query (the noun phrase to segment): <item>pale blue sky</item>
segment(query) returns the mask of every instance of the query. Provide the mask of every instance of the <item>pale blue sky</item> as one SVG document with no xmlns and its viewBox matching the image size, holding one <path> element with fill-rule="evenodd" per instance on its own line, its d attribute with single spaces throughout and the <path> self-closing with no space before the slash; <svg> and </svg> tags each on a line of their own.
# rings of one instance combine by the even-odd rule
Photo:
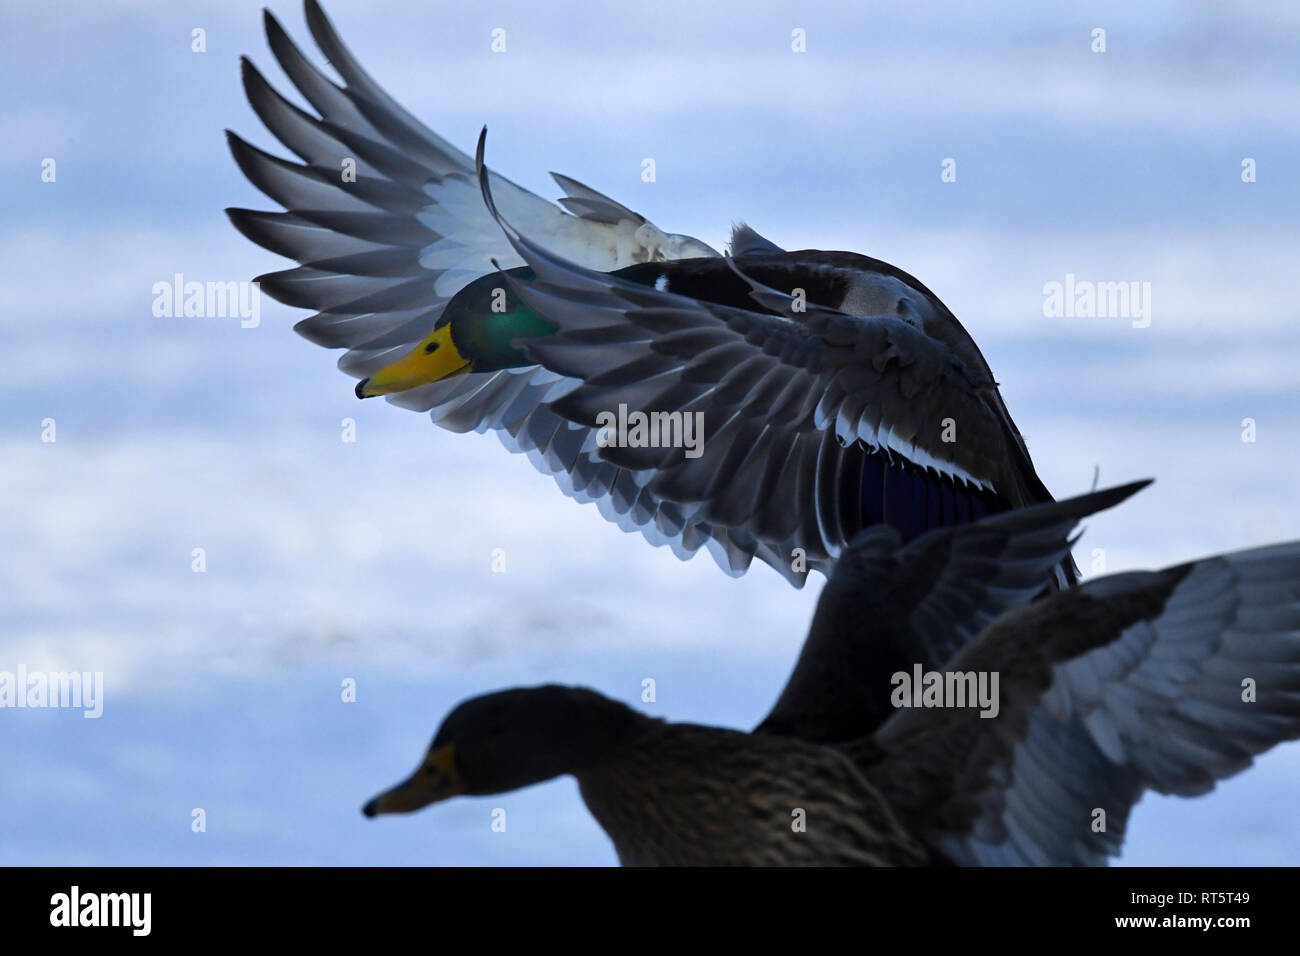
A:
<svg viewBox="0 0 1300 956">
<path fill-rule="evenodd" d="M 657 679 L 656 715 L 750 727 L 771 704 L 801 643 L 819 582 L 797 593 L 763 567 L 733 582 L 702 557 L 684 564 L 572 503 L 489 436 L 453 436 L 383 402 L 358 403 L 330 356 L 291 332 L 302 313 L 265 300 L 257 330 L 232 320 L 154 318 L 151 286 L 179 272 L 197 280 L 240 281 L 286 265 L 230 228 L 223 207 L 273 208 L 233 166 L 222 129 L 284 154 L 243 101 L 236 59 L 245 52 L 280 86 L 255 2 L 14 3 L 1 10 L 0 264 L 7 292 L 0 304 L 0 537 L 0 668 L 103 669 L 108 695 L 100 721 L 61 711 L 0 711 L 0 759 L 24 772 L 0 774 L 0 863 L 612 863 L 613 853 L 566 780 L 508 796 L 442 806 L 410 818 L 364 821 L 360 803 L 410 770 L 445 712 L 463 697 L 504 686 L 560 679 L 636 703 L 642 677 Z M 331 2 L 326 9 L 357 57 L 399 101 L 464 149 L 487 121 L 495 167 L 551 198 L 550 168 L 592 184 L 659 223 L 718 245 L 741 217 L 785 247 L 853 248 L 917 274 L 979 339 L 1047 484 L 1059 494 L 1146 475 L 1159 481 L 1117 512 L 1091 520 L 1078 559 L 1104 547 L 1109 570 L 1151 566 L 1300 535 L 1296 494 L 1300 333 L 1293 289 L 1300 213 L 1300 14 L 1287 4 L 906 5 L 888 12 L 855 3 L 590 5 Z M 1199 801 L 1145 799 L 1132 822 L 1123 863 L 1293 863 L 1300 854 L 1300 747 L 1290 745 Z M 1043 285 L 1066 277 L 1152 283 L 1153 323 L 1043 317 Z M 315 56 L 296 2 L 273 7 L 295 38 Z M 506 835 L 488 829 L 494 805 L 510 811 Z M 191 548 L 207 549 L 208 572 L 190 573 Z M 358 679 L 359 702 L 338 701 L 345 677 Z M 1092 28 L 1107 29 L 1107 53 L 1089 51 Z M 489 554 L 505 547 L 508 573 L 490 573 Z M 207 810 L 208 832 L 190 833 L 192 808 Z M 507 29 L 507 53 L 489 52 L 494 27 Z M 793 28 L 807 30 L 807 54 L 789 51 Z M 945 157 L 957 159 L 957 183 L 939 182 Z M 343 418 L 357 420 L 357 443 L 339 441 Z M 207 52 L 190 52 L 192 28 L 207 30 Z M 640 182 L 643 157 L 656 158 L 657 182 Z M 1258 182 L 1241 182 L 1242 158 L 1257 160 Z M 44 418 L 57 421 L 57 443 L 39 441 Z M 1257 420 L 1258 442 L 1240 441 L 1245 417 Z M 40 182 L 45 157 L 57 160 L 57 182 Z"/>
</svg>

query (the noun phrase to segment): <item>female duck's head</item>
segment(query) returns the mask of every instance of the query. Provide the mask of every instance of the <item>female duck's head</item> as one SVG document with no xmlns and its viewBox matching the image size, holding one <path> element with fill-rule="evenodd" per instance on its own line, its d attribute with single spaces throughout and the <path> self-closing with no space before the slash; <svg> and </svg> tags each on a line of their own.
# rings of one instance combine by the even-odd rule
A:
<svg viewBox="0 0 1300 956">
<path fill-rule="evenodd" d="M 514 790 L 566 774 L 578 774 L 598 764 L 651 721 L 624 705 L 584 688 L 547 685 L 531 688 L 517 688 L 473 698 L 458 705 L 443 722 L 422 762 L 408 779 L 372 799 L 362 808 L 365 816 L 412 811 L 457 795 L 488 795 Z"/>
<path fill-rule="evenodd" d="M 496 371 L 530 364 L 516 343 L 523 339 L 553 334 L 557 326 L 527 308 L 511 293 L 509 285 L 500 272 L 493 272 L 475 280 L 459 291 L 446 306 L 434 329 L 408 353 L 356 384 L 356 395 L 361 398 L 403 391 L 429 384 L 459 373 Z M 525 281 L 534 278 L 532 269 L 511 269 L 511 276 Z"/>
</svg>

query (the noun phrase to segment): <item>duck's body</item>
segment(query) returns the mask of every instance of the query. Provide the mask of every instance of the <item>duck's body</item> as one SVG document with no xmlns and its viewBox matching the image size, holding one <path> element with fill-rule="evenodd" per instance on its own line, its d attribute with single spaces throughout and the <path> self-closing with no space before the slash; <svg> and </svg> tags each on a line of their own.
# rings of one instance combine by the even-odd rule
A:
<svg viewBox="0 0 1300 956">
<path fill-rule="evenodd" d="M 1016 507 L 1053 500 L 1037 476 L 1016 427 L 1005 408 L 983 356 L 955 317 L 919 282 L 884 262 L 852 253 L 806 250 L 744 255 L 733 259 L 701 258 L 639 264 L 611 272 L 610 278 L 739 312 L 751 310 L 803 325 L 807 310 L 781 312 L 755 300 L 743 275 L 768 287 L 802 291 L 808 304 L 854 316 L 895 315 L 944 347 L 955 368 L 977 385 L 991 428 L 980 434 L 980 442 L 997 451 L 974 462 L 960 461 L 942 445 L 942 409 L 930 442 L 918 427 L 847 440 L 835 466 L 840 482 L 836 536 L 850 536 L 873 524 L 889 524 L 907 541 L 934 527 L 953 526 Z M 437 358 L 454 372 L 480 374 L 534 367 L 536 358 L 553 371 L 564 371 L 609 385 L 620 370 L 620 357 L 612 346 L 606 356 L 585 356 L 577 363 L 571 348 L 547 354 L 544 343 L 560 331 L 554 320 L 530 308 L 512 288 L 538 281 L 533 269 L 526 266 L 474 280 L 451 299 L 435 327 L 441 343 Z M 594 427 L 602 405 L 618 406 L 614 398 L 581 401 L 583 396 L 553 398 L 548 406 L 569 422 Z M 381 394 L 391 387 L 388 376 L 360 381 L 357 394 Z M 660 480 L 658 487 L 665 501 L 689 501 L 693 496 Z M 814 546 L 812 566 L 821 566 L 830 555 Z M 720 502 L 704 513 L 729 523 Z M 796 537 L 787 543 L 807 553 L 809 541 Z M 787 499 L 777 498 L 770 505 L 798 512 Z M 587 331 L 585 345 L 597 350 L 603 343 Z M 739 531 L 750 515 L 739 515 L 728 526 Z M 719 341 L 701 336 L 701 353 Z M 933 398 L 921 387 L 913 397 L 923 402 Z M 900 408 L 895 422 L 901 424 L 907 413 Z M 861 320 L 869 334 L 870 319 Z"/>
<path fill-rule="evenodd" d="M 636 284 L 717 305 L 783 315 L 798 323 L 803 312 L 778 312 L 753 299 L 750 286 L 737 271 L 769 287 L 787 291 L 801 288 L 808 303 L 858 316 L 897 315 L 948 347 L 974 374 L 991 381 L 992 373 L 971 336 L 937 297 L 912 276 L 883 261 L 855 253 L 809 250 L 733 254 L 733 265 L 718 257 L 702 257 L 635 264 L 611 271 L 612 276 Z M 532 269 L 526 266 L 478 277 L 455 294 L 434 326 L 450 326 L 450 338 L 472 372 L 489 372 L 532 365 L 522 346 L 530 339 L 553 335 L 557 329 L 551 321 L 528 308 L 504 281 L 531 282 L 537 277 Z M 359 390 L 368 394 L 381 394 L 362 385 Z"/>
<path fill-rule="evenodd" d="M 366 816 L 413 810 L 454 796 L 502 793 L 565 774 L 575 777 L 588 809 L 612 840 L 621 863 L 629 866 L 734 865 L 921 865 L 938 859 L 904 830 L 881 795 L 841 751 L 798 739 L 756 735 L 719 727 L 672 723 L 643 715 L 588 688 L 550 685 L 507 690 L 463 702 L 445 719 L 426 758 L 410 779 L 366 804 Z"/>
<path fill-rule="evenodd" d="M 1096 865 L 1121 851 L 1129 812 L 1145 790 L 1196 796 L 1250 765 L 1252 756 L 1300 735 L 1300 542 L 1218 556 L 1158 571 L 1116 573 L 1032 602 L 1046 569 L 1058 564 L 1079 519 L 1134 492 L 1132 485 L 931 533 L 904 547 L 887 527 L 863 533 L 833 573 L 799 663 L 774 709 L 754 733 L 664 723 L 586 689 L 551 686 L 498 692 L 464 702 L 445 721 L 419 771 L 366 806 L 367 814 L 408 811 L 459 793 L 500 793 L 566 773 L 577 777 L 585 801 L 626 864 L 963 864 Z M 924 671 L 986 680 L 991 696 L 933 703 L 899 691 L 908 660 Z M 855 593 L 865 610 L 853 620 L 839 613 Z M 881 617 L 868 595 L 879 595 L 899 612 Z"/>
<path fill-rule="evenodd" d="M 904 537 L 1050 499 L 976 343 L 938 298 L 911 276 L 880 260 L 845 252 L 785 251 L 743 226 L 733 231 L 731 264 L 698 239 L 662 231 L 645 217 L 568 177 L 555 176 L 565 195 L 558 207 L 485 170 L 477 183 L 475 162 L 399 107 L 353 59 L 314 0 L 306 0 L 310 31 L 345 83 L 339 87 L 309 62 L 268 13 L 266 30 L 276 57 L 319 118 L 282 99 L 246 60 L 243 77 L 250 102 L 267 127 L 305 163 L 287 163 L 230 136 L 235 159 L 251 181 L 287 209 L 282 213 L 230 210 L 233 223 L 254 242 L 299 261 L 300 267 L 260 277 L 262 290 L 288 304 L 318 310 L 296 328 L 316 344 L 347 349 L 339 366 L 359 379 L 358 395 L 382 394 L 452 430 L 492 430 L 579 501 L 595 502 L 608 519 L 685 558 L 705 547 L 728 573 L 742 574 L 756 556 L 799 586 L 810 570 L 826 570 L 858 531 L 879 522 L 895 527 Z M 698 459 L 680 460 L 603 444 L 595 419 L 622 408 L 634 414 L 700 414 L 704 438 Z M 500 214 L 526 243 L 511 242 L 479 193 L 489 183 Z M 613 274 L 597 307 L 583 271 Z M 563 261 L 538 283 L 538 250 Z M 356 162 L 355 182 L 339 177 L 342 159 Z M 665 309 L 679 328 L 653 327 Z M 1057 580 L 1073 579 L 1067 562 Z"/>
<path fill-rule="evenodd" d="M 757 865 L 924 865 L 938 862 L 932 853 L 903 829 L 882 796 L 839 750 L 797 740 L 757 736 L 723 728 L 647 721 L 646 728 L 596 766 L 576 774 L 584 802 L 613 842 L 620 861 L 624 866 Z"/>
</svg>

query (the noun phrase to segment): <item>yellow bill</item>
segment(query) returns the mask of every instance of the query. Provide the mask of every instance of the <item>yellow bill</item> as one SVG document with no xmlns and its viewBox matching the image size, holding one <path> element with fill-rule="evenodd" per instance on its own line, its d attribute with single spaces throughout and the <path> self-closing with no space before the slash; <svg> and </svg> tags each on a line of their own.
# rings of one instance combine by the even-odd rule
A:
<svg viewBox="0 0 1300 956">
<path fill-rule="evenodd" d="M 470 363 L 457 350 L 451 338 L 450 323 L 433 331 L 407 354 L 359 382 L 355 390 L 357 397 L 363 398 L 404 391 L 440 380 L 463 371 Z"/>
</svg>

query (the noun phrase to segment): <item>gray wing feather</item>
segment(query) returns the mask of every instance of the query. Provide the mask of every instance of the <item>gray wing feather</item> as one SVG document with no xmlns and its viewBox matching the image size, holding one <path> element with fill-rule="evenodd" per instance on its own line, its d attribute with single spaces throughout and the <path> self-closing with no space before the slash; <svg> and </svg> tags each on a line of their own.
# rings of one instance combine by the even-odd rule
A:
<svg viewBox="0 0 1300 956">
<path fill-rule="evenodd" d="M 783 574 L 792 548 L 803 548 L 809 567 L 825 569 L 845 544 L 846 528 L 856 529 L 853 516 L 843 513 L 844 447 L 857 443 L 906 455 L 958 473 L 996 473 L 1005 438 L 999 418 L 985 403 L 978 383 L 948 347 L 894 316 L 863 318 L 809 305 L 798 323 L 779 315 L 706 303 L 582 268 L 532 241 L 495 208 L 492 183 L 481 176 L 484 201 L 535 276 L 525 280 L 507 274 L 502 277 L 526 306 L 557 324 L 558 333 L 523 344 L 527 357 L 558 373 L 584 382 L 553 405 L 558 413 L 589 428 L 621 406 L 650 415 L 703 416 L 709 454 L 689 459 L 681 447 L 603 447 L 601 458 L 634 470 L 654 470 L 649 490 L 667 501 L 698 504 L 702 518 L 729 531 L 732 543 L 757 540 L 757 531 L 780 521 L 766 509 L 767 501 L 809 510 L 809 521 L 788 523 L 791 535 L 787 540 L 766 538 Z M 971 440 L 951 445 L 933 444 L 917 452 L 924 420 L 940 421 L 939 406 L 960 416 Z M 802 473 L 810 478 L 802 487 L 813 496 L 794 499 L 772 494 L 776 486 L 787 487 Z M 788 304 L 791 297 L 752 283 L 755 295 Z M 811 430 L 819 434 L 812 444 L 798 437 Z"/>
<path fill-rule="evenodd" d="M 793 672 L 773 710 L 757 729 L 822 742 L 842 742 L 864 737 L 880 728 L 885 740 L 908 726 L 885 728 L 900 722 L 890 704 L 893 674 L 917 664 L 932 671 L 969 644 L 999 615 L 1024 605 L 1043 590 L 1052 570 L 1070 551 L 1072 531 L 1082 518 L 1121 502 L 1151 482 L 1140 481 L 1073 498 L 996 515 L 965 526 L 933 530 L 900 549 L 898 535 L 885 526 L 861 531 L 836 564 L 819 599 L 813 623 Z"/>
<path fill-rule="evenodd" d="M 1300 541 L 1214 557 L 1160 572 L 1134 572 L 1098 579 L 1003 618 L 949 664 L 952 669 L 999 669 L 1004 695 L 1010 685 L 1012 703 L 997 720 L 962 719 L 963 715 L 900 712 L 879 735 L 887 747 L 908 741 L 910 761 L 954 760 L 953 748 L 961 749 L 966 762 L 959 774 L 944 781 L 952 788 L 945 808 L 933 814 L 934 841 L 959 863 L 1097 864 L 1120 852 L 1129 811 L 1145 789 L 1190 796 L 1208 792 L 1217 782 L 1248 767 L 1254 757 L 1279 742 L 1300 737 Z M 1106 811 L 1106 831 L 1093 832 L 1093 813 Z M 1253 680 L 1255 699 L 1248 702 L 1243 687 Z"/>
<path fill-rule="evenodd" d="M 250 60 L 242 60 L 242 77 L 250 104 L 266 127 L 302 164 L 285 161 L 229 133 L 232 154 L 249 181 L 289 211 L 229 210 L 232 222 L 251 240 L 301 265 L 260 277 L 262 288 L 277 300 L 316 312 L 294 326 L 304 337 L 326 347 L 347 349 L 338 362 L 341 369 L 359 379 L 397 358 L 427 334 L 459 287 L 499 265 L 520 263 L 482 203 L 473 161 L 406 111 L 370 77 L 344 45 L 317 3 L 307 0 L 306 13 L 310 33 L 343 82 L 339 85 L 309 60 L 269 12 L 264 16 L 267 39 L 278 64 L 318 116 L 308 113 L 277 92 Z M 577 501 L 595 501 L 608 518 L 685 557 L 708 545 L 733 574 L 748 561 L 729 537 L 689 510 L 646 491 L 652 474 L 602 462 L 595 453 L 595 432 L 564 420 L 548 407 L 579 383 L 537 367 L 493 373 L 467 374 L 388 397 L 394 405 L 428 412 L 435 424 L 453 431 L 495 431 L 509 450 L 521 453 Z M 629 227 L 647 224 L 644 217 L 571 178 L 555 174 L 572 216 L 493 173 L 490 177 L 499 201 L 515 220 L 572 257 L 614 268 L 627 250 L 615 247 Z M 706 245 L 678 236 L 687 254 L 712 254 Z M 355 163 L 355 181 L 343 181 L 342 161 Z"/>
</svg>

